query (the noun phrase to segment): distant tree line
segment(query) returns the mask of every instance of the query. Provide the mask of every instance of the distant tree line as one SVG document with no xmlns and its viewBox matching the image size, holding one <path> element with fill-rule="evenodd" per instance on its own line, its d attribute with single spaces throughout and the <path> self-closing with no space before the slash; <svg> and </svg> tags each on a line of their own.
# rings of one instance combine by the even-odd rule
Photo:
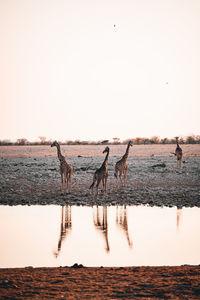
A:
<svg viewBox="0 0 200 300">
<path fill-rule="evenodd" d="M 80 140 L 75 140 L 58 141 L 60 144 L 65 145 L 118 145 L 122 145 L 127 144 L 129 140 L 132 140 L 135 145 L 162 144 L 175 144 L 176 142 L 175 136 L 174 138 L 162 138 L 162 139 L 158 136 L 154 136 L 150 138 L 140 137 L 132 138 L 121 141 L 120 142 L 120 138 L 114 138 L 110 141 L 111 140 L 90 141 Z M 9 140 L 0 140 L 0 145 L 8 146 L 11 145 L 22 145 L 20 146 L 27 145 L 51 145 L 52 141 L 43 136 L 40 136 L 38 141 L 31 142 L 24 138 L 17 139 L 16 142 L 12 142 Z M 183 137 L 179 137 L 179 143 L 182 144 L 200 144 L 200 135 L 189 135 L 191 136 Z"/>
</svg>

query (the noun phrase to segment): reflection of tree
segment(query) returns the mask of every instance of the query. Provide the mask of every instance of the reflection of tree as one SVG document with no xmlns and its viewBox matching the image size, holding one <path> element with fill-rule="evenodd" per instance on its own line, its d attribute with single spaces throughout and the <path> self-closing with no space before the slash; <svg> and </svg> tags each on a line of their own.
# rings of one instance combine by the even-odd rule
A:
<svg viewBox="0 0 200 300">
<path fill-rule="evenodd" d="M 128 243 L 128 244 L 131 249 L 132 245 L 132 242 L 129 236 L 128 225 L 128 219 L 126 206 L 120 206 L 120 208 L 119 209 L 117 205 L 116 216 L 116 224 L 122 229 L 126 236 Z"/>
<path fill-rule="evenodd" d="M 108 230 L 107 213 L 107 208 L 108 207 L 104 206 L 100 208 L 98 206 L 94 208 L 95 210 L 93 214 L 93 218 L 94 224 L 97 230 L 100 230 L 103 234 L 106 244 L 106 248 L 105 248 L 108 253 L 110 250 L 108 238 Z"/>
<path fill-rule="evenodd" d="M 179 229 L 180 221 L 182 212 L 182 208 L 177 208 L 176 219 L 176 223 L 177 231 Z"/>
<path fill-rule="evenodd" d="M 61 250 L 62 243 L 63 241 L 70 232 L 72 227 L 71 214 L 71 206 L 67 205 L 66 206 L 62 206 L 61 215 L 60 231 L 60 235 L 59 238 L 57 251 L 54 252 L 55 257 L 57 258 Z"/>
</svg>

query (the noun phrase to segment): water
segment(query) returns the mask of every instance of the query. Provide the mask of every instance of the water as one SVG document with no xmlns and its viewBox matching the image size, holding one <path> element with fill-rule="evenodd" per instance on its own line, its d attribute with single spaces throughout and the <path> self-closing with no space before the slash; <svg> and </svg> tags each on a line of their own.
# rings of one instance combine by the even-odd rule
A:
<svg viewBox="0 0 200 300">
<path fill-rule="evenodd" d="M 200 224 L 200 208 L 163 208 L 142 206 L 94 207 L 64 206 L 0 206 L 0 268 L 34 266 L 34 267 L 55 266 L 69 266 L 75 263 L 80 263 L 86 266 L 136 266 L 149 265 L 158 266 L 165 265 L 200 264 L 200 238 L 199 234 Z"/>
</svg>

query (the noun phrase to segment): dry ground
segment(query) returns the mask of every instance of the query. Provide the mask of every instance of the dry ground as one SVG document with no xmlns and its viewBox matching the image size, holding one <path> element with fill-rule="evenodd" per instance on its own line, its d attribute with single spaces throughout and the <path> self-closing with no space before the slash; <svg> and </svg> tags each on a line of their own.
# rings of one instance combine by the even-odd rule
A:
<svg viewBox="0 0 200 300">
<path fill-rule="evenodd" d="M 125 299 L 158 299 L 200 299 L 200 266 L 161 267 L 138 267 L 116 268 L 88 268 L 76 266 L 72 267 L 46 268 L 6 269 L 0 269 L 0 295 L 1 299 L 116 299 L 120 298 Z"/>
<path fill-rule="evenodd" d="M 200 157 L 185 157 L 183 165 L 181 169 L 176 169 L 176 160 L 172 157 L 129 157 L 129 164 L 126 187 L 116 188 L 116 181 L 114 175 L 114 165 L 118 158 L 114 157 L 110 157 L 108 167 L 109 171 L 107 196 L 103 197 L 101 190 L 98 197 L 91 197 L 89 187 L 92 183 L 94 171 L 102 164 L 102 157 L 67 157 L 74 168 L 72 179 L 72 190 L 71 195 L 67 193 L 63 195 L 61 192 L 61 183 L 59 171 L 59 160 L 55 157 L 24 157 L 26 158 L 18 157 L 4 157 L 0 158 L 1 171 L 0 174 L 0 204 L 9 205 L 33 205 L 37 204 L 42 205 L 54 204 L 61 205 L 126 205 L 136 205 L 147 204 L 159 206 L 175 206 L 179 207 L 188 206 L 196 206 L 200 207 Z"/>
</svg>

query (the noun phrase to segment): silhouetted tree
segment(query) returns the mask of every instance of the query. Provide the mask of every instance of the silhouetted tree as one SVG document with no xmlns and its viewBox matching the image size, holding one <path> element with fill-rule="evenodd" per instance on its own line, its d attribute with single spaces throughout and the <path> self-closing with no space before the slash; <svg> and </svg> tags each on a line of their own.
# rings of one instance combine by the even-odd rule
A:
<svg viewBox="0 0 200 300">
<path fill-rule="evenodd" d="M 0 141 L 0 145 L 4 146 L 13 145 L 13 143 L 9 140 L 8 139 Z"/>
<path fill-rule="evenodd" d="M 28 144 L 28 140 L 25 138 L 20 138 L 22 139 L 17 139 L 17 144 L 20 145 L 27 145 Z"/>
<path fill-rule="evenodd" d="M 45 145 L 47 143 L 46 139 L 47 138 L 43 136 L 39 136 L 40 142 L 40 144 Z"/>
<path fill-rule="evenodd" d="M 114 140 L 113 144 L 118 145 L 116 144 L 120 144 L 120 138 L 115 137 L 114 139 L 113 137 L 113 142 Z"/>
<path fill-rule="evenodd" d="M 150 143 L 153 144 L 159 144 L 160 142 L 160 137 L 156 136 L 154 136 L 150 138 Z"/>
<path fill-rule="evenodd" d="M 109 140 L 104 140 L 100 143 L 103 145 L 110 143 L 109 142 Z"/>
<path fill-rule="evenodd" d="M 163 140 L 162 138 L 160 142 L 163 144 L 169 144 L 169 139 L 167 138 L 163 138 Z"/>
<path fill-rule="evenodd" d="M 195 144 L 196 142 L 195 136 L 193 135 L 189 136 L 187 136 L 186 141 L 187 144 Z"/>
</svg>

